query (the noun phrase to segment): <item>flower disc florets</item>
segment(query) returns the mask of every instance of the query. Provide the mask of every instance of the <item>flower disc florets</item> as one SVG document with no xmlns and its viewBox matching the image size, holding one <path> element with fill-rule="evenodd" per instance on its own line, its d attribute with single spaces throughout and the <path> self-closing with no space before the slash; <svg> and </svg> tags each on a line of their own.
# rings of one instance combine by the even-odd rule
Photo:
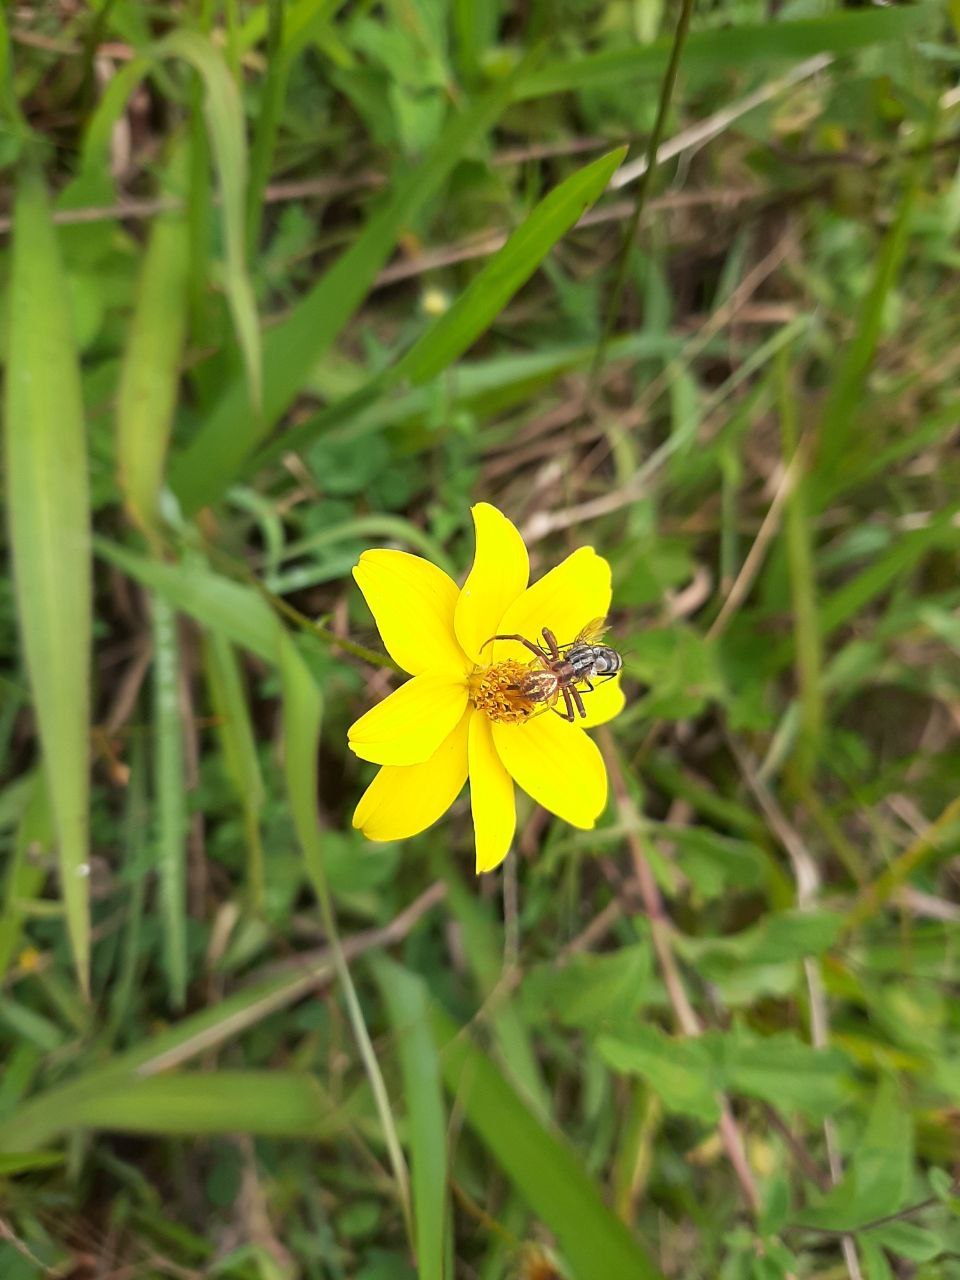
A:
<svg viewBox="0 0 960 1280">
<path fill-rule="evenodd" d="M 527 719 L 535 711 L 534 703 L 521 692 L 521 685 L 528 672 L 527 666 L 513 660 L 507 660 L 487 667 L 477 667 L 468 678 L 469 699 L 472 706 L 486 715 L 490 721 L 504 723 L 519 723 Z"/>
</svg>

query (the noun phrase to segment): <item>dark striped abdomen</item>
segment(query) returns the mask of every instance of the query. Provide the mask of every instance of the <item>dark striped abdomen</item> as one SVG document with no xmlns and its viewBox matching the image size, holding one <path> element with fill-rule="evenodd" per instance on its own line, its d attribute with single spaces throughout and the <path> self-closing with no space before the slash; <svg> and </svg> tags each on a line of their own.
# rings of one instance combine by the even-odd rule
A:
<svg viewBox="0 0 960 1280">
<path fill-rule="evenodd" d="M 612 675 L 622 668 L 622 659 L 616 651 L 606 646 L 575 645 L 566 656 L 566 661 L 573 673 L 573 680 L 577 682 L 597 676 Z"/>
</svg>

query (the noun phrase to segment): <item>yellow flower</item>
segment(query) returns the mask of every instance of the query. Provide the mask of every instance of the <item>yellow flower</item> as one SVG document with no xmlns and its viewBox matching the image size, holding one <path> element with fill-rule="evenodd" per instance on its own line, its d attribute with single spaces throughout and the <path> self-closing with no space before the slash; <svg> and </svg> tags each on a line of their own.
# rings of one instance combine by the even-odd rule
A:
<svg viewBox="0 0 960 1280">
<path fill-rule="evenodd" d="M 484 644 L 497 633 L 515 633 L 539 643 L 544 626 L 565 644 L 592 620 L 607 615 L 611 598 L 610 565 L 590 547 L 581 547 L 530 587 L 527 549 L 514 525 L 494 507 L 483 502 L 472 509 L 477 540 L 474 564 L 461 590 L 446 573 L 423 558 L 396 550 L 368 550 L 353 571 L 390 655 L 412 678 L 351 726 L 348 743 L 357 756 L 382 766 L 357 806 L 352 823 L 374 842 L 410 837 L 429 827 L 451 806 L 469 777 L 478 873 L 496 868 L 509 851 L 516 825 L 514 782 L 552 813 L 580 829 L 591 829 L 607 804 L 607 778 L 601 752 L 583 730 L 613 719 L 625 703 L 618 677 L 583 694 L 588 717 L 571 724 L 552 712 L 541 713 L 516 690 L 517 672 L 530 670 L 531 654 L 514 640 Z"/>
</svg>

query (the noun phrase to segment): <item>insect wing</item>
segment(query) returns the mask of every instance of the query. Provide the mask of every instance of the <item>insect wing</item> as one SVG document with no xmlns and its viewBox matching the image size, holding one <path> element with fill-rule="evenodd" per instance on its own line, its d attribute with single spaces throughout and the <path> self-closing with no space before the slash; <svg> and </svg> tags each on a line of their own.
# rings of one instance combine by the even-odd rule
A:
<svg viewBox="0 0 960 1280">
<path fill-rule="evenodd" d="M 581 630 L 574 641 L 574 645 L 595 645 L 600 642 L 608 629 L 607 617 L 600 617 L 592 620 Z"/>
</svg>

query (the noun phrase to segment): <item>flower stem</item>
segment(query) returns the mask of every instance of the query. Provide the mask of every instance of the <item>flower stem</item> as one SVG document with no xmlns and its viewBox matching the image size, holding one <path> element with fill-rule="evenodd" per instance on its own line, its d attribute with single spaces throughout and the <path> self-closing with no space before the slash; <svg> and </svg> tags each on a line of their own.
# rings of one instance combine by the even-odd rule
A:
<svg viewBox="0 0 960 1280">
<path fill-rule="evenodd" d="M 591 370 L 589 394 L 592 399 L 604 363 L 607 347 L 615 326 L 625 288 L 631 250 L 647 200 L 677 78 L 682 51 L 688 34 L 696 0 L 682 0 L 681 10 L 675 33 L 668 66 L 662 83 L 657 113 L 646 151 L 646 164 L 637 187 L 633 212 L 625 228 L 616 265 L 613 289 L 608 306 L 604 327 L 597 345 Z"/>
</svg>

